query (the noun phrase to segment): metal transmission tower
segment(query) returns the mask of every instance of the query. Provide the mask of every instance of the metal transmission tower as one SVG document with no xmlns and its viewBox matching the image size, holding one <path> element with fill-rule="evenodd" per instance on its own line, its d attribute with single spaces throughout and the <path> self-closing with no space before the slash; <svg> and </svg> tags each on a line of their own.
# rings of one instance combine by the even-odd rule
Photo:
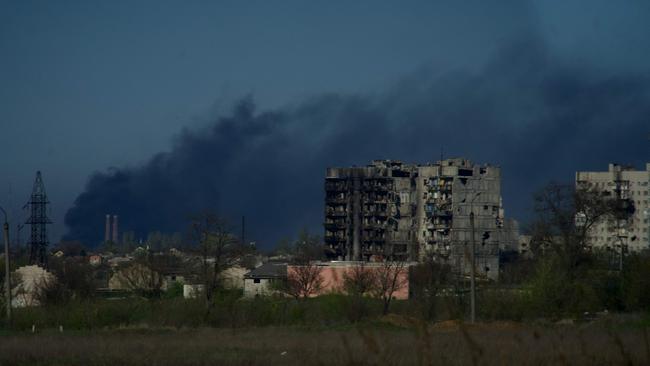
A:
<svg viewBox="0 0 650 366">
<path fill-rule="evenodd" d="M 45 267 L 47 260 L 46 252 L 48 244 L 47 230 L 46 225 L 51 223 L 47 216 L 46 207 L 49 204 L 40 171 L 38 171 L 34 182 L 32 194 L 29 202 L 24 206 L 31 205 L 31 217 L 25 222 L 31 226 L 30 253 L 30 264 Z"/>
</svg>

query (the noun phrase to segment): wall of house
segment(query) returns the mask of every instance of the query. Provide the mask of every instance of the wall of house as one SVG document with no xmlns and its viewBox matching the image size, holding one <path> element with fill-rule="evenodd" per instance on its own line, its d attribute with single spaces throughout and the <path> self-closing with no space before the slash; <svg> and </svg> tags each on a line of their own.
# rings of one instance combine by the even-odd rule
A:
<svg viewBox="0 0 650 366">
<path fill-rule="evenodd" d="M 328 263 L 323 263 L 319 265 L 321 277 L 323 281 L 321 290 L 313 295 L 313 297 L 331 293 L 344 293 L 344 275 L 351 272 L 355 267 L 360 265 L 360 262 L 330 262 Z M 408 299 L 409 289 L 408 265 L 405 265 L 398 275 L 398 281 L 404 284 L 393 293 L 393 298 L 403 300 Z M 383 263 L 363 263 L 364 270 L 372 271 L 376 271 L 382 268 Z M 288 277 L 295 271 L 298 266 L 289 265 L 287 269 Z"/>
<path fill-rule="evenodd" d="M 270 295 L 276 292 L 272 287 L 272 280 L 268 279 L 259 279 L 245 278 L 243 282 L 244 282 L 244 296 L 247 297 L 263 296 Z"/>
</svg>

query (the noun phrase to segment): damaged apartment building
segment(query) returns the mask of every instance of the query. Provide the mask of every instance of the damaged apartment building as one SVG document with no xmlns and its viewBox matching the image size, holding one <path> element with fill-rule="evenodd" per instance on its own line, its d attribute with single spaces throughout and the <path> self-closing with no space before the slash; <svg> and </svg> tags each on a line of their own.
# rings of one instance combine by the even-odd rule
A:
<svg viewBox="0 0 650 366">
<path fill-rule="evenodd" d="M 589 231 L 589 240 L 591 245 L 598 248 L 613 249 L 619 252 L 622 247 L 632 252 L 650 249 L 650 163 L 646 163 L 645 170 L 638 170 L 631 166 L 626 166 L 610 163 L 607 171 L 588 171 L 576 172 L 576 187 L 579 188 L 600 191 L 607 197 L 627 201 L 632 207 L 630 217 L 622 220 L 615 220 L 609 218 L 596 223 Z"/>
<path fill-rule="evenodd" d="M 325 183 L 325 239 L 330 259 L 362 261 L 395 260 L 417 261 L 429 256 L 448 263 L 459 273 L 469 273 L 471 260 L 471 239 L 472 229 L 470 213 L 474 212 L 474 237 L 477 273 L 487 278 L 496 279 L 498 275 L 500 250 L 509 250 L 515 247 L 518 239 L 518 229 L 515 220 L 505 221 L 500 192 L 500 168 L 488 165 L 484 166 L 475 165 L 466 159 L 456 158 L 425 165 L 405 164 L 399 161 L 377 160 L 364 167 L 328 168 Z"/>
</svg>

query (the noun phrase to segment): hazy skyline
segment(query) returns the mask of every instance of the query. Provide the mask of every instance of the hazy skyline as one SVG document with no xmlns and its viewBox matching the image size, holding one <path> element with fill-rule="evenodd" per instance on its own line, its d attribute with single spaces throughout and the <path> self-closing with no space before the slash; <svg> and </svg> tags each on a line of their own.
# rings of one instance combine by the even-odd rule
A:
<svg viewBox="0 0 650 366">
<path fill-rule="evenodd" d="M 171 152 L 173 165 L 186 160 L 173 152 L 193 151 L 195 139 L 222 143 L 208 151 L 223 154 L 195 166 L 199 172 L 213 168 L 236 176 L 220 186 L 210 178 L 198 184 L 142 180 L 151 183 L 151 200 L 161 191 L 161 200 L 172 200 L 176 192 L 186 202 L 193 201 L 180 186 L 218 197 L 264 192 L 258 186 L 236 181 L 253 177 L 273 183 L 270 188 L 303 178 L 293 191 L 311 199 L 310 204 L 283 205 L 281 198 L 292 197 L 282 189 L 273 200 L 253 195 L 241 200 L 225 199 L 228 214 L 251 216 L 251 227 L 259 227 L 256 239 L 268 247 L 280 236 L 292 234 L 304 225 L 320 231 L 322 180 L 327 165 L 364 164 L 371 158 L 393 158 L 423 162 L 436 160 L 442 147 L 451 155 L 462 155 L 477 162 L 504 166 L 503 194 L 508 217 L 525 216 L 531 190 L 549 180 L 571 181 L 574 170 L 604 170 L 609 161 L 640 164 L 648 160 L 650 49 L 650 4 L 641 0 L 615 4 L 603 1 L 553 3 L 513 1 L 500 3 L 414 2 L 398 5 L 376 2 L 271 3 L 267 2 L 111 2 L 2 2 L 0 6 L 0 119 L 5 157 L 1 161 L 0 204 L 9 209 L 13 222 L 27 200 L 36 170 L 42 170 L 52 205 L 52 242 L 64 234 L 63 218 L 93 172 L 128 171 L 139 177 L 152 165 L 147 161 L 158 152 Z M 256 106 L 245 119 L 252 126 L 274 126 L 252 136 L 263 136 L 258 145 L 240 144 L 229 149 L 223 130 L 212 135 L 195 131 L 215 131 L 224 120 L 237 126 L 242 115 L 230 110 L 245 96 L 251 96 Z M 288 214 L 264 223 L 267 212 L 255 208 L 259 202 L 281 206 Z M 268 178 L 268 174 L 286 174 L 282 159 L 308 171 L 285 180 Z M 371 127 L 377 127 L 376 143 L 347 146 Z M 539 164 L 542 170 L 533 175 L 525 164 Z M 104 211 L 93 229 L 101 236 Z M 265 176 L 249 174 L 244 167 L 257 167 Z M 467 147 L 457 131 L 470 131 Z M 593 146 L 603 146 L 597 154 L 582 155 Z M 457 133 L 443 142 L 436 132 Z M 491 137 L 495 143 L 480 146 L 482 136 Z M 402 144 L 378 149 L 392 139 Z M 268 232 L 270 225 L 281 225 L 281 232 Z M 247 136 L 252 131 L 236 129 L 236 136 Z M 270 167 L 259 163 L 262 157 L 272 160 Z M 229 151 L 240 154 L 226 160 Z M 167 222 L 152 219 L 151 226 Z"/>
</svg>

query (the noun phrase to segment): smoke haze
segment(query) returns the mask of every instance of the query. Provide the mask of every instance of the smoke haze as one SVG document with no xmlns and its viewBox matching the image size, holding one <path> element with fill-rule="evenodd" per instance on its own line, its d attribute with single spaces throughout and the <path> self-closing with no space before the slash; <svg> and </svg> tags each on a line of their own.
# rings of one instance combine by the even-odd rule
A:
<svg viewBox="0 0 650 366">
<path fill-rule="evenodd" d="M 293 235 L 303 226 L 320 233 L 323 216 L 323 182 L 326 168 L 330 166 L 364 165 L 374 159 L 397 159 L 409 162 L 426 163 L 438 160 L 442 148 L 445 157 L 462 156 L 478 163 L 487 163 L 502 166 L 502 191 L 507 216 L 525 221 L 530 215 L 531 194 L 550 180 L 573 181 L 575 170 L 605 170 L 608 162 L 632 163 L 640 167 L 647 157 L 650 108 L 650 78 L 634 73 L 605 73 L 582 64 L 565 62 L 554 56 L 538 37 L 530 36 L 508 45 L 478 72 L 460 70 L 442 73 L 432 68 L 418 70 L 386 90 L 362 95 L 325 94 L 311 97 L 281 108 L 258 111 L 253 97 L 245 97 L 201 129 L 181 131 L 168 152 L 157 154 L 142 166 L 120 167 L 93 174 L 65 217 L 68 239 L 79 239 L 91 246 L 101 242 L 104 214 L 119 213 L 121 230 L 134 230 L 141 238 L 154 229 L 166 232 L 184 231 L 192 214 L 208 209 L 230 217 L 236 222 L 245 214 L 247 222 L 247 237 L 268 249 L 281 238 Z"/>
</svg>

